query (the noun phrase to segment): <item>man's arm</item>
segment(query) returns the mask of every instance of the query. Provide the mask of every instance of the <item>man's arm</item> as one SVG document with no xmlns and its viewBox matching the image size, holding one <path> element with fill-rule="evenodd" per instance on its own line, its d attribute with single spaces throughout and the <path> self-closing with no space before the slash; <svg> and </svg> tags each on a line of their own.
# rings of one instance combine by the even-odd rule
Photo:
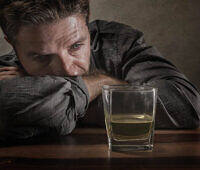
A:
<svg viewBox="0 0 200 170">
<path fill-rule="evenodd" d="M 129 28 L 129 31 L 122 32 L 119 36 L 118 46 L 119 48 L 120 54 L 122 57 L 121 64 L 118 65 L 121 78 L 131 83 L 140 85 L 145 84 L 153 86 L 158 88 L 158 100 L 156 118 L 156 128 L 195 128 L 199 127 L 200 121 L 200 95 L 198 91 L 192 83 L 180 72 L 177 69 L 172 63 L 167 60 L 154 48 L 146 45 L 143 37 L 143 33 L 138 31 L 134 31 Z M 135 35 L 133 37 L 138 37 L 132 39 L 131 35 Z"/>
<path fill-rule="evenodd" d="M 1 137 L 5 139 L 14 138 L 26 138 L 38 135 L 44 133 L 53 133 L 61 135 L 65 135 L 71 132 L 75 128 L 76 122 L 79 117 L 83 117 L 87 108 L 89 99 L 91 101 L 101 93 L 101 89 L 104 84 L 125 84 L 125 83 L 116 79 L 103 74 L 97 73 L 99 74 L 84 76 L 83 78 L 79 77 L 71 79 L 67 78 L 47 76 L 41 77 L 20 77 L 9 79 L 0 80 L 0 118 L 1 124 L 0 131 Z M 89 95 L 87 94 L 87 90 L 89 91 Z"/>
<path fill-rule="evenodd" d="M 34 136 L 39 134 L 46 133 L 52 133 L 63 135 L 70 133 L 74 128 L 76 124 L 77 118 L 81 117 L 84 115 L 88 105 L 88 93 L 84 83 L 81 77 L 71 78 L 56 77 L 52 76 L 34 77 L 27 76 L 25 77 L 18 77 L 11 79 L 5 79 L 0 81 L 0 125 L 1 123 L 0 132 L 0 137 L 5 139 L 14 138 L 26 138 Z"/>
</svg>

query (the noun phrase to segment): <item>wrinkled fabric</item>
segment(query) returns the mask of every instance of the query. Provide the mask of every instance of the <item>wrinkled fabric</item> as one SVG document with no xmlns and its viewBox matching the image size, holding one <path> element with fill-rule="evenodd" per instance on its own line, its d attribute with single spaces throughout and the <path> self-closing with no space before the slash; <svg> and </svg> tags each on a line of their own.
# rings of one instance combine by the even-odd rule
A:
<svg viewBox="0 0 200 170">
<path fill-rule="evenodd" d="M 200 94 L 193 84 L 169 61 L 160 54 L 157 49 L 151 46 L 147 46 L 144 40 L 143 33 L 128 26 L 114 22 L 109 22 L 97 20 L 89 24 L 89 28 L 91 37 L 91 59 L 90 70 L 96 69 L 104 71 L 109 75 L 128 82 L 135 85 L 140 85 L 147 84 L 158 88 L 158 99 L 155 128 L 195 128 L 199 126 L 200 106 Z M 104 117 L 102 99 L 100 96 L 89 104 L 89 96 L 88 91 L 81 77 L 63 77 L 49 76 L 35 77 L 28 76 L 24 77 L 20 77 L 9 80 L 0 80 L 0 133 L 1 139 L 11 139 L 26 138 L 46 133 L 64 135 L 68 134 L 75 128 L 76 124 L 81 125 L 95 125 L 104 127 Z M 22 66 L 14 53 L 12 53 L 0 57 L 0 66 L 18 66 L 22 68 Z"/>
<path fill-rule="evenodd" d="M 135 85 L 150 85 L 158 88 L 158 98 L 155 127 L 158 129 L 165 128 L 169 129 L 190 128 L 196 128 L 199 126 L 200 112 L 200 94 L 194 85 L 169 61 L 161 55 L 155 47 L 146 45 L 143 33 L 126 25 L 121 24 L 114 22 L 109 22 L 98 20 L 90 24 L 92 55 L 92 62 L 91 68 L 97 68 L 105 71 L 109 74 L 119 79 L 125 80 Z M 82 125 L 89 124 L 93 125 L 96 124 L 100 126 L 104 126 L 103 106 L 101 97 L 91 103 L 87 113 L 82 121 Z"/>
<path fill-rule="evenodd" d="M 0 83 L 0 136 L 0 140 L 17 139 L 22 139 L 27 138 L 46 133 L 65 135 L 71 133 L 75 127 L 77 119 L 83 116 L 88 106 L 89 96 L 88 92 L 83 81 L 81 77 L 72 78 L 64 77 L 47 76 L 39 77 L 33 77 L 25 76 L 27 77 L 16 78 L 8 80 L 1 80 Z"/>
</svg>

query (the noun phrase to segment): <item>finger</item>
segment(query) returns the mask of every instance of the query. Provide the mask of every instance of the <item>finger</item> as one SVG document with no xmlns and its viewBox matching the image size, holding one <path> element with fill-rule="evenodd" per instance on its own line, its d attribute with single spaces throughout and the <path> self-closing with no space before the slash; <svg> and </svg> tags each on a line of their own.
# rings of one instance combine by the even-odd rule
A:
<svg viewBox="0 0 200 170">
<path fill-rule="evenodd" d="M 16 77 L 16 75 L 7 75 L 3 76 L 0 76 L 0 80 L 10 79 Z"/>
<path fill-rule="evenodd" d="M 4 72 L 0 72 L 0 76 L 7 75 L 20 75 L 20 73 L 16 71 L 2 71 Z"/>
<path fill-rule="evenodd" d="M 0 72 L 5 71 L 18 70 L 18 67 L 15 67 L 12 66 L 8 67 L 2 67 L 0 68 Z"/>
</svg>

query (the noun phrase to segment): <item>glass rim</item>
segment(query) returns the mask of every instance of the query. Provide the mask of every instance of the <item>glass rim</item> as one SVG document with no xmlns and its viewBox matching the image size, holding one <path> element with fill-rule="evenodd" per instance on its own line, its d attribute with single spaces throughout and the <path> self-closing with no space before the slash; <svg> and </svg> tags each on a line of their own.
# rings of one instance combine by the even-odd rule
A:
<svg viewBox="0 0 200 170">
<path fill-rule="evenodd" d="M 154 90 L 157 91 L 158 89 L 156 87 L 148 85 L 139 85 L 125 84 L 121 85 L 119 84 L 117 85 L 104 85 L 102 86 L 102 90 L 106 90 L 119 91 L 150 91 Z"/>
</svg>

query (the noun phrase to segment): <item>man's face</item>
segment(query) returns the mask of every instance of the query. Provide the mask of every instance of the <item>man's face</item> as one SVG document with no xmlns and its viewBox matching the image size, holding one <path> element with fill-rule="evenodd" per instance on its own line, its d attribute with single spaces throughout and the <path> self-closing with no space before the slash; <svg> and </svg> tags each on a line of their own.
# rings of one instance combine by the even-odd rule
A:
<svg viewBox="0 0 200 170">
<path fill-rule="evenodd" d="M 68 76 L 73 76 L 82 75 L 89 71 L 90 57 L 90 37 L 88 29 L 85 22 L 84 18 L 80 16 L 70 16 L 57 22 L 45 25 L 35 26 L 22 26 L 17 37 L 17 42 L 15 46 L 16 53 L 20 60 L 23 66 L 29 75 L 45 75 Z"/>
</svg>

